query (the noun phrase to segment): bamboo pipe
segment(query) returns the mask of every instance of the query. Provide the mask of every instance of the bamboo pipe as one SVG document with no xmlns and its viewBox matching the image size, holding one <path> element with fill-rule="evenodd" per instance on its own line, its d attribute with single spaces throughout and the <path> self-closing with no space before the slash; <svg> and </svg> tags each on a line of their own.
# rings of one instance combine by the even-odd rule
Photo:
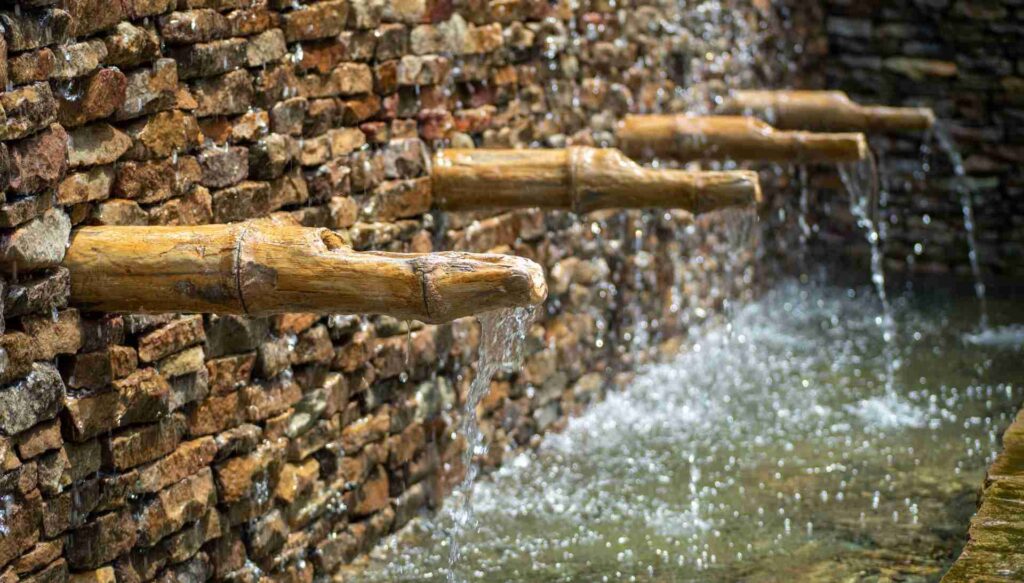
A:
<svg viewBox="0 0 1024 583">
<path fill-rule="evenodd" d="M 638 115 L 628 115 L 618 128 L 619 143 L 626 154 L 634 158 L 653 156 L 683 161 L 702 160 L 724 160 L 772 162 L 827 163 L 855 162 L 866 158 L 869 152 L 866 137 L 859 133 L 818 133 L 777 130 L 766 123 L 753 117 L 735 116 Z"/>
<path fill-rule="evenodd" d="M 725 100 L 717 113 L 735 115 L 746 114 L 762 118 L 783 130 L 834 131 L 858 131 L 869 133 L 919 132 L 930 129 L 935 123 L 935 114 L 930 108 L 917 108 L 874 106 L 862 106 L 852 101 L 845 93 L 838 91 L 738 91 Z"/>
<path fill-rule="evenodd" d="M 501 308 L 540 304 L 548 294 L 542 267 L 527 259 L 503 255 L 456 253 L 404 254 L 354 251 L 328 229 L 307 228 L 270 218 L 234 224 L 187 227 L 81 227 L 74 232 L 64 262 L 71 275 L 71 302 L 84 310 L 117 312 L 176 312 L 240 314 L 258 316 L 287 312 L 388 314 L 398 318 L 437 323 Z"/>
<path fill-rule="evenodd" d="M 566 209 L 581 213 L 610 208 L 675 208 L 700 213 L 731 206 L 752 204 L 762 199 L 757 173 L 746 171 L 711 172 L 645 169 L 614 148 L 571 147 L 566 149 L 499 150 L 473 149 L 448 149 L 437 153 L 431 174 L 434 206 L 443 210 L 456 211 L 526 208 Z"/>
</svg>

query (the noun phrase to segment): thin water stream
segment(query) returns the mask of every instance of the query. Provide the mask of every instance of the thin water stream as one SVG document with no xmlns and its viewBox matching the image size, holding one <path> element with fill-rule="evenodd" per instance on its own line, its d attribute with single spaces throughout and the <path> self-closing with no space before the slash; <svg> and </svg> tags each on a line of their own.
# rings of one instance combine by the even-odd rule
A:
<svg viewBox="0 0 1024 583">
<path fill-rule="evenodd" d="M 938 147 L 948 158 L 953 167 L 954 175 L 954 187 L 959 196 L 964 222 L 964 231 L 967 239 L 968 249 L 968 256 L 974 281 L 975 293 L 980 305 L 979 333 L 983 333 L 989 329 L 989 319 L 985 285 L 982 275 L 976 242 L 973 193 L 971 188 L 967 181 L 967 176 L 962 157 L 954 142 L 949 130 L 945 125 L 940 124 L 936 127 L 934 134 Z"/>
<path fill-rule="evenodd" d="M 485 313 L 477 317 L 481 327 L 479 353 L 476 375 L 471 383 L 460 419 L 457 431 L 466 441 L 466 447 L 462 454 L 462 467 L 466 468 L 466 473 L 461 483 L 453 494 L 451 502 L 453 522 L 448 537 L 448 563 L 447 580 L 451 583 L 461 580 L 456 568 L 460 559 L 460 542 L 467 527 L 473 523 L 472 499 L 473 485 L 480 469 L 474 461 L 474 456 L 486 454 L 486 446 L 478 424 L 477 407 L 489 389 L 491 380 L 502 369 L 517 370 L 523 359 L 522 348 L 528 328 L 534 317 L 534 310 L 530 308 L 515 308 Z"/>
<path fill-rule="evenodd" d="M 887 348 L 877 332 L 878 299 L 872 289 L 802 286 L 789 282 L 736 311 L 730 333 L 721 327 L 694 334 L 689 350 L 670 363 L 648 367 L 632 383 L 572 421 L 562 434 L 549 436 L 538 451 L 521 454 L 475 487 L 475 527 L 461 532 L 459 572 L 473 581 L 822 581 L 936 581 L 958 553 L 985 468 L 999 446 L 999 436 L 1024 399 L 1019 383 L 1024 371 L 1019 344 L 980 346 L 964 343 L 962 334 L 976 326 L 977 305 L 973 298 L 933 292 L 892 298 L 892 315 L 901 342 L 894 347 L 902 363 L 892 384 L 899 404 L 887 399 Z M 362 576 L 367 581 L 443 581 L 447 574 L 451 509 L 433 518 L 425 517 L 378 551 Z M 1001 324 L 1024 322 L 1024 307 L 994 294 L 989 300 Z"/>
</svg>

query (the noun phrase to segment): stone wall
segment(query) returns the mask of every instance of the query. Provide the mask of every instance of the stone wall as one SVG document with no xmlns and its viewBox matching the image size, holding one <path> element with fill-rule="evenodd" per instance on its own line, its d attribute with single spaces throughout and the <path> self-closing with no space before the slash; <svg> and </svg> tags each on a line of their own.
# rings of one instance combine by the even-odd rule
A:
<svg viewBox="0 0 1024 583">
<path fill-rule="evenodd" d="M 778 10 L 760 2 L 705 2 L 682 11 L 676 1 L 554 3 L 537 0 L 0 0 L 0 103 L 5 119 L 0 131 L 0 300 L 0 581 L 287 580 L 326 578 L 421 511 L 436 507 L 459 475 L 461 442 L 450 433 L 472 376 L 479 333 L 474 319 L 434 327 L 382 317 L 291 314 L 261 320 L 226 316 L 85 314 L 68 305 L 69 276 L 59 263 L 77 225 L 194 225 L 286 213 L 306 225 L 334 228 L 358 249 L 505 251 L 537 259 L 548 269 L 552 297 L 528 332 L 524 370 L 495 379 L 479 411 L 491 448 L 484 465 L 493 466 L 510 449 L 526 446 L 605 391 L 657 347 L 713 315 L 728 299 L 753 293 L 756 240 L 751 211 L 731 211 L 695 219 L 685 213 L 600 213 L 585 217 L 529 211 L 449 217 L 427 209 L 429 151 L 446 145 L 507 147 L 614 144 L 614 121 L 628 111 L 678 111 L 705 108 L 730 86 L 757 85 L 801 73 L 787 54 L 803 31 L 781 25 Z"/>
<path fill-rule="evenodd" d="M 974 196 L 979 262 L 988 274 L 1018 276 L 1024 273 L 1024 71 L 1024 8 L 1015 0 L 949 0 L 901 2 L 826 0 L 824 4 L 829 55 L 825 64 L 828 87 L 845 90 L 861 102 L 931 106 L 948 125 L 948 131 L 962 153 L 968 185 Z M 961 201 L 948 155 L 916 136 L 874 140 L 882 172 L 887 178 L 888 205 L 883 214 L 887 227 L 886 255 L 889 271 L 909 269 L 921 273 L 970 273 Z M 811 206 L 819 211 L 831 205 L 838 211 L 832 216 L 819 218 L 822 244 L 848 242 L 855 229 L 849 214 L 842 211 L 845 196 L 837 192 Z"/>
</svg>

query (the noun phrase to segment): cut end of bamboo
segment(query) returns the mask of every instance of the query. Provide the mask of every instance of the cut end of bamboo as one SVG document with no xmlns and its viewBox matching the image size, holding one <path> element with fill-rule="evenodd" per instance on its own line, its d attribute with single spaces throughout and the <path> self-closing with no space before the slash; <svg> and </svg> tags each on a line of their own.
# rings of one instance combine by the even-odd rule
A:
<svg viewBox="0 0 1024 583">
<path fill-rule="evenodd" d="M 691 172 L 696 189 L 701 192 L 714 192 L 716 196 L 700 196 L 693 212 L 697 214 L 733 207 L 753 206 L 762 202 L 763 195 L 758 174 L 754 171 L 739 170 L 717 172 L 711 171 Z"/>
<path fill-rule="evenodd" d="M 71 274 L 71 302 L 82 309 L 105 312 L 238 314 L 257 317 L 286 312 L 368 314 L 382 314 L 434 324 L 502 308 L 534 306 L 546 300 L 547 288 L 542 267 L 528 259 L 505 255 L 457 253 L 411 254 L 355 252 L 330 231 L 270 220 L 256 220 L 237 224 L 194 227 L 86 227 L 76 230 L 64 261 Z"/>
<path fill-rule="evenodd" d="M 495 254 L 438 253 L 419 256 L 412 260 L 413 269 L 417 274 L 423 289 L 424 313 L 415 318 L 428 323 L 442 323 L 463 317 L 499 309 L 539 305 L 546 299 L 548 291 L 543 269 L 536 262 L 520 257 Z"/>
<path fill-rule="evenodd" d="M 631 115 L 626 117 L 620 125 L 618 133 L 620 144 L 626 153 L 633 157 L 656 157 L 684 161 L 707 160 L 731 160 L 740 162 L 843 163 L 859 161 L 867 157 L 869 150 L 866 137 L 860 133 L 817 133 L 779 130 L 756 118 L 748 116 Z"/>
<path fill-rule="evenodd" d="M 717 112 L 732 115 L 752 115 L 765 120 L 781 129 L 819 131 L 857 131 L 870 133 L 924 132 L 934 126 L 936 120 L 934 112 L 930 108 L 915 107 L 862 106 L 854 102 L 842 91 L 781 90 L 777 91 L 758 90 L 754 91 L 738 91 L 725 100 Z"/>
</svg>

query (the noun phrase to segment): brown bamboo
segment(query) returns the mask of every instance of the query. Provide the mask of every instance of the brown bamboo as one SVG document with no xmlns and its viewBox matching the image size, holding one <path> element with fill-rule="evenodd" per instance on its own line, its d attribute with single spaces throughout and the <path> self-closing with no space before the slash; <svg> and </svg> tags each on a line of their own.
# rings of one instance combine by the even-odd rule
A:
<svg viewBox="0 0 1024 583">
<path fill-rule="evenodd" d="M 921 132 L 930 129 L 936 121 L 933 111 L 927 108 L 915 108 L 859 105 L 851 100 L 845 93 L 838 91 L 740 91 L 727 98 L 717 112 L 722 114 L 743 115 L 753 115 L 769 122 L 779 129 L 817 131 L 857 131 L 869 133 Z"/>
<path fill-rule="evenodd" d="M 388 314 L 395 317 L 437 323 L 501 308 L 539 304 L 548 294 L 542 267 L 527 259 L 503 255 L 456 253 L 404 254 L 354 251 L 328 229 L 307 228 L 278 220 L 264 219 L 235 224 L 191 227 L 83 227 L 74 232 L 64 262 L 71 275 L 71 302 L 81 309 L 100 311 L 157 313 L 165 312 L 222 313 L 258 316 L 288 312 Z"/>
<path fill-rule="evenodd" d="M 862 133 L 819 133 L 777 130 L 766 123 L 753 117 L 737 116 L 636 115 L 625 117 L 618 130 L 619 144 L 626 154 L 637 159 L 651 156 L 682 161 L 703 160 L 726 160 L 761 162 L 834 163 L 854 162 L 866 158 L 869 151 L 866 138 Z"/>
<path fill-rule="evenodd" d="M 564 209 L 582 213 L 611 208 L 674 208 L 699 213 L 731 206 L 753 204 L 762 198 L 757 173 L 745 171 L 717 172 L 693 172 L 642 168 L 618 150 L 586 147 L 572 147 L 565 149 L 497 150 L 475 149 L 448 149 L 437 153 L 431 174 L 434 206 L 443 210 L 458 211 L 528 208 Z"/>
</svg>

